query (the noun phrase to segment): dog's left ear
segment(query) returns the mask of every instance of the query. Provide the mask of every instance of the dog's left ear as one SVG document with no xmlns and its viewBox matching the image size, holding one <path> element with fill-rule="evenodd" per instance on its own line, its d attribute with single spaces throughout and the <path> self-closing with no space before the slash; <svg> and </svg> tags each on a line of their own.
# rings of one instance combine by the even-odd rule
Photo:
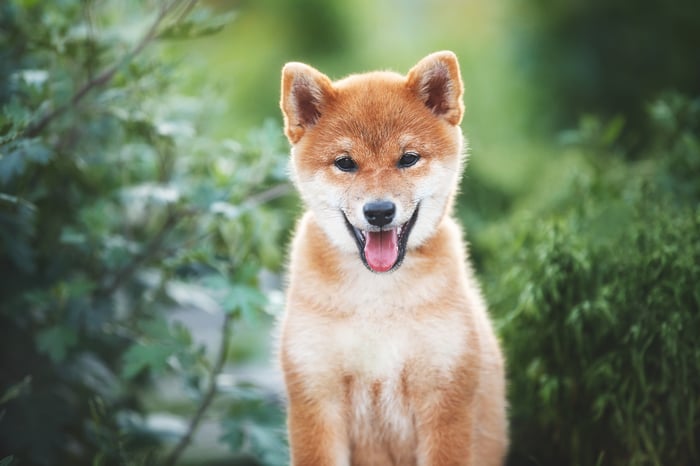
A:
<svg viewBox="0 0 700 466">
<path fill-rule="evenodd" d="M 286 135 L 292 144 L 296 144 L 308 129 L 315 125 L 331 99 L 333 94 L 332 82 L 326 75 L 307 65 L 296 62 L 290 62 L 285 65 L 282 71 L 282 77 L 281 100 L 280 104 L 284 117 Z"/>
<path fill-rule="evenodd" d="M 409 87 L 435 115 L 443 118 L 452 125 L 458 125 L 461 121 L 464 111 L 464 105 L 462 100 L 463 88 L 457 57 L 453 52 L 447 51 L 432 53 L 420 61 L 407 74 L 407 83 Z"/>
</svg>

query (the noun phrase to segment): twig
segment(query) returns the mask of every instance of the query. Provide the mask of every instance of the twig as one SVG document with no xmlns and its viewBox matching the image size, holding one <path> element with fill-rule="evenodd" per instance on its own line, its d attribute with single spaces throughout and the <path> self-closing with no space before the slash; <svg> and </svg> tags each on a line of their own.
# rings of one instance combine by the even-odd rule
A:
<svg viewBox="0 0 700 466">
<path fill-rule="evenodd" d="M 194 7 L 199 0 L 189 0 L 182 10 L 178 15 L 174 22 L 176 24 L 183 20 L 187 17 Z"/>
<path fill-rule="evenodd" d="M 183 452 L 189 445 L 204 415 L 217 393 L 217 383 L 216 379 L 223 369 L 228 352 L 231 327 L 233 321 L 231 313 L 226 313 L 222 324 L 221 335 L 221 340 L 216 361 L 211 371 L 207 389 L 194 415 L 191 420 L 185 433 L 180 439 L 163 463 L 163 466 L 174 466 Z"/>
<path fill-rule="evenodd" d="M 247 209 L 251 209 L 285 195 L 291 192 L 292 185 L 286 181 L 273 186 L 259 193 L 254 194 L 247 198 L 242 203 Z"/>
<path fill-rule="evenodd" d="M 156 18 L 146 33 L 132 50 L 114 64 L 103 71 L 80 87 L 68 101 L 48 112 L 33 123 L 30 123 L 21 136 L 28 138 L 36 137 L 46 128 L 51 121 L 71 108 L 76 106 L 91 90 L 106 85 L 123 66 L 135 58 L 156 36 L 160 25 L 167 15 L 176 5 L 181 0 L 174 0 L 170 3 L 164 2 Z"/>
</svg>

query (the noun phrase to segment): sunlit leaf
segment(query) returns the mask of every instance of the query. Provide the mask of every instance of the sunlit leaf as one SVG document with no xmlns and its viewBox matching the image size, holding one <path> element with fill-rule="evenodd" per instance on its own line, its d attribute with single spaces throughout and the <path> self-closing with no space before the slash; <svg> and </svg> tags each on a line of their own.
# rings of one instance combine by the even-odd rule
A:
<svg viewBox="0 0 700 466">
<path fill-rule="evenodd" d="M 46 82 L 49 77 L 49 73 L 45 70 L 31 69 L 26 69 L 17 73 L 20 78 L 25 82 L 30 85 L 38 87 L 42 86 Z"/>
</svg>

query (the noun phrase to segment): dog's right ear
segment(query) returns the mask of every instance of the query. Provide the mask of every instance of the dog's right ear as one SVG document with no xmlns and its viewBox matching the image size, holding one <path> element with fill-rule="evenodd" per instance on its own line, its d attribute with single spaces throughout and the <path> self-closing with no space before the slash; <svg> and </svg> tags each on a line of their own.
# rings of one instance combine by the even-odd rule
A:
<svg viewBox="0 0 700 466">
<path fill-rule="evenodd" d="M 292 144 L 296 144 L 308 129 L 314 125 L 322 115 L 324 109 L 332 97 L 333 89 L 331 80 L 325 75 L 310 66 L 296 62 L 290 62 L 285 65 L 282 71 L 281 107 L 284 117 L 285 133 Z"/>
</svg>

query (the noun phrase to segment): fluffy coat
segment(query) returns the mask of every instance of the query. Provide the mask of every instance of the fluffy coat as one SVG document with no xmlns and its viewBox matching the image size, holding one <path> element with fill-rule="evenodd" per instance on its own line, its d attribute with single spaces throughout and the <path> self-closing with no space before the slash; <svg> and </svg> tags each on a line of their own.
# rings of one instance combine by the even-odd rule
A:
<svg viewBox="0 0 700 466">
<path fill-rule="evenodd" d="M 508 445 L 503 360 L 479 287 L 469 265 L 461 229 L 450 214 L 464 162 L 464 142 L 459 125 L 463 115 L 463 86 L 456 57 L 450 52 L 438 52 L 425 57 L 404 76 L 386 71 L 354 75 L 335 82 L 308 65 L 290 62 L 283 68 L 281 106 L 285 121 L 285 132 L 292 146 L 291 175 L 307 209 L 296 228 L 290 255 L 286 311 L 280 322 L 280 356 L 288 397 L 288 427 L 293 466 L 443 466 L 452 465 L 501 466 Z M 378 220 L 369 206 L 378 206 L 385 220 Z"/>
</svg>

